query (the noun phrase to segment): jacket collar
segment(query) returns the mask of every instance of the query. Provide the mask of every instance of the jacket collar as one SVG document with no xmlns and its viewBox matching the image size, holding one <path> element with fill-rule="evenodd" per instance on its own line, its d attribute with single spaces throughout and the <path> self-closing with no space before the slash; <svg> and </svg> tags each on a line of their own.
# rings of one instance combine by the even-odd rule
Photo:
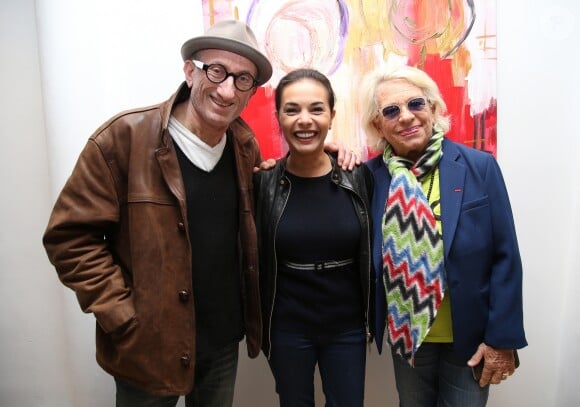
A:
<svg viewBox="0 0 580 407">
<path fill-rule="evenodd" d="M 334 183 L 338 184 L 343 182 L 344 178 L 339 166 L 334 156 L 326 151 L 326 153 L 330 159 L 331 165 L 331 179 Z M 290 153 L 288 152 L 280 161 L 280 177 L 286 177 L 286 163 Z"/>
<path fill-rule="evenodd" d="M 461 152 L 455 143 L 446 138 L 443 142 L 443 155 L 439 165 L 439 177 L 441 202 L 442 214 L 441 212 L 442 222 L 444 226 L 442 235 L 444 243 L 444 249 L 447 256 L 451 247 L 458 221 L 463 195 L 466 173 L 465 165 L 461 161 Z M 379 155 L 368 162 L 368 165 L 372 172 L 375 180 L 375 185 L 385 185 L 383 187 L 376 189 L 372 198 L 374 208 L 384 208 L 387 198 L 391 177 L 381 156 Z M 379 223 L 375 223 L 375 228 L 381 227 Z"/>
<path fill-rule="evenodd" d="M 160 111 L 162 123 L 162 133 L 164 137 L 169 135 L 167 130 L 170 117 L 173 110 L 176 105 L 189 99 L 191 91 L 184 80 L 180 85 L 175 93 L 167 100 L 160 105 Z M 238 117 L 231 123 L 226 132 L 233 135 L 235 140 L 243 144 L 254 138 L 254 133 L 244 120 Z M 164 141 L 163 139 L 164 145 L 167 145 L 165 138 Z"/>
</svg>

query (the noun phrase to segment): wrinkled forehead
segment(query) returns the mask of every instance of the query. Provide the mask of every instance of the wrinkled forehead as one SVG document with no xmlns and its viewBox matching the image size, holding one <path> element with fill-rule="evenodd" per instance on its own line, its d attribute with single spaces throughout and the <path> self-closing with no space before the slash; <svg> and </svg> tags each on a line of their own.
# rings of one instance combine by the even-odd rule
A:
<svg viewBox="0 0 580 407">
<path fill-rule="evenodd" d="M 413 98 L 425 96 L 422 89 L 404 79 L 393 79 L 380 83 L 377 87 L 375 94 L 377 103 L 380 105 L 391 104 L 399 104 L 404 103 Z"/>
</svg>

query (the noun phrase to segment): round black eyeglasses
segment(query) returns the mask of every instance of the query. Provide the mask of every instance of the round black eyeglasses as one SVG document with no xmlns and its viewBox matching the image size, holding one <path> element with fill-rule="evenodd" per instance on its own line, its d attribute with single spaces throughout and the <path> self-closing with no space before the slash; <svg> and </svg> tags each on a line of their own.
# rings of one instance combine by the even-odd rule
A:
<svg viewBox="0 0 580 407">
<path fill-rule="evenodd" d="M 206 64 L 197 60 L 192 60 L 192 61 L 196 67 L 204 71 L 208 80 L 213 83 L 218 84 L 224 82 L 231 75 L 234 79 L 234 86 L 240 91 L 244 92 L 248 91 L 257 85 L 257 81 L 251 74 L 244 72 L 237 74 L 230 72 L 228 72 L 224 66 L 220 64 Z"/>
</svg>

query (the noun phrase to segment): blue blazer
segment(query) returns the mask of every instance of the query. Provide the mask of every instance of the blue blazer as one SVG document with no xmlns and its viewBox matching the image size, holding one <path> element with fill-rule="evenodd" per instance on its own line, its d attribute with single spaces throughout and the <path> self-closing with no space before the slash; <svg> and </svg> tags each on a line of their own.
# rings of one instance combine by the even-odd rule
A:
<svg viewBox="0 0 580 407">
<path fill-rule="evenodd" d="M 522 283 L 522 267 L 511 208 L 506 188 L 499 166 L 492 155 L 445 139 L 443 143 L 443 155 L 439 164 L 442 233 L 445 257 L 444 262 L 450 296 L 455 354 L 464 361 L 470 358 L 482 342 L 495 348 L 516 349 L 527 346 L 523 326 Z M 381 224 L 391 177 L 380 155 L 365 163 L 374 175 L 374 190 L 371 206 L 373 221 L 373 263 L 374 281 L 376 285 L 375 306 L 376 342 L 381 353 L 386 321 L 386 297 L 383 279 L 382 252 L 382 231 Z"/>
</svg>

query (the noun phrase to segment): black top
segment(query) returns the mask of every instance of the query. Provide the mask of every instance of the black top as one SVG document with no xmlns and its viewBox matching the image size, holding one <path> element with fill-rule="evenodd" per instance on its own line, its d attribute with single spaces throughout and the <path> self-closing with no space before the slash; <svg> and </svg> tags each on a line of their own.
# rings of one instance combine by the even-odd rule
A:
<svg viewBox="0 0 580 407">
<path fill-rule="evenodd" d="M 196 349 L 198 353 L 211 351 L 241 340 L 244 334 L 241 289 L 241 279 L 238 258 L 238 200 L 234 152 L 229 137 L 222 156 L 213 171 L 207 172 L 196 167 L 175 144 L 186 192 L 187 215 L 192 251 L 192 269 L 196 324 Z"/>
<path fill-rule="evenodd" d="M 364 317 L 361 282 L 356 262 L 358 252 L 361 229 L 351 198 L 348 192 L 331 181 L 330 173 L 322 177 L 304 178 L 287 173 L 291 185 L 289 198 L 279 223 L 276 236 L 276 253 L 278 261 L 278 276 L 273 318 L 273 328 L 290 332 L 331 334 L 364 327 Z M 304 264 L 343 259 L 355 259 L 355 263 L 338 268 L 333 268 L 322 271 L 306 270 L 298 270 L 285 265 L 286 261 Z"/>
</svg>

